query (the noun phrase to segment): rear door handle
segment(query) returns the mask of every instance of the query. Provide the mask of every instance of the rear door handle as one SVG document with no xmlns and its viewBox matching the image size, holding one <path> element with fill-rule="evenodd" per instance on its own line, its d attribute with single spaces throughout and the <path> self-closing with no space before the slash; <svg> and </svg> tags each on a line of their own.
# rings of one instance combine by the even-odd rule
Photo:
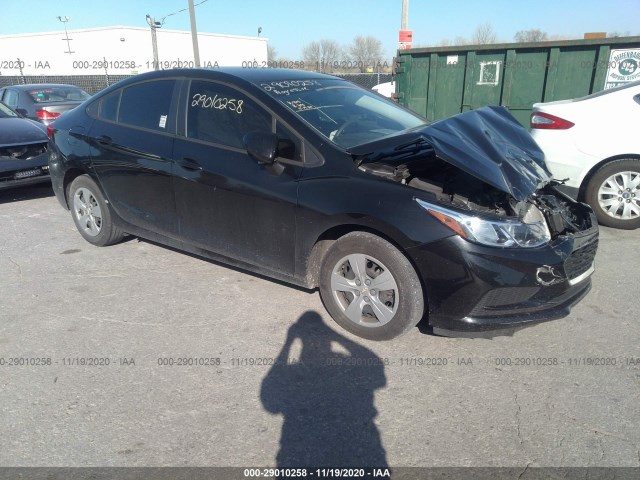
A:
<svg viewBox="0 0 640 480">
<path fill-rule="evenodd" d="M 112 138 L 108 136 L 104 135 L 101 136 L 97 138 L 97 142 L 102 145 L 111 145 L 112 143 Z"/>
<path fill-rule="evenodd" d="M 183 168 L 189 170 L 195 171 L 199 171 L 203 170 L 203 167 L 196 161 L 190 158 L 185 157 L 185 158 L 176 162 Z"/>
</svg>

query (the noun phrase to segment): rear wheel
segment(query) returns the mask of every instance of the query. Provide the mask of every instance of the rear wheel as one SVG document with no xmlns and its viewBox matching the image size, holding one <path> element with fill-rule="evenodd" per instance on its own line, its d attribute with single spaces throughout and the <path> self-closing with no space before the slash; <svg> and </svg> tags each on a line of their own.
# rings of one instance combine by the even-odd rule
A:
<svg viewBox="0 0 640 480">
<path fill-rule="evenodd" d="M 121 241 L 124 236 L 123 232 L 113 224 L 111 211 L 98 186 L 90 177 L 83 175 L 73 180 L 69 187 L 68 194 L 68 201 L 74 222 L 78 230 L 85 240 L 97 246 L 108 246 Z"/>
<path fill-rule="evenodd" d="M 325 307 L 337 323 L 347 330 L 361 337 L 373 340 L 388 340 L 404 334 L 420 321 L 424 312 L 424 301 L 421 283 L 412 265 L 402 253 L 386 240 L 366 232 L 353 232 L 337 240 L 330 248 L 324 258 L 321 269 L 320 292 Z"/>
<path fill-rule="evenodd" d="M 585 197 L 587 202 L 591 205 L 600 223 L 606 226 L 623 229 L 635 229 L 640 227 L 640 159 L 622 159 L 609 162 L 598 169 L 587 185 Z"/>
</svg>

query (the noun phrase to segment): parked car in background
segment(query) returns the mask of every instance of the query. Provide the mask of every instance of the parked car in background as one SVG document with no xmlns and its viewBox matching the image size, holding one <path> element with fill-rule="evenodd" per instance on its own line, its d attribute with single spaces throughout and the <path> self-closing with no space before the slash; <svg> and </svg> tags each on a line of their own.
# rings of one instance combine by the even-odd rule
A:
<svg viewBox="0 0 640 480">
<path fill-rule="evenodd" d="M 35 183 L 46 182 L 50 181 L 47 150 L 48 139 L 45 126 L 41 123 L 24 118 L 4 104 L 0 102 L 0 189 Z"/>
<path fill-rule="evenodd" d="M 63 113 L 74 108 L 90 97 L 88 93 L 76 86 L 63 84 L 28 84 L 26 85 L 17 85 L 0 88 L 0 100 L 20 114 L 28 118 L 39 121 L 46 125 L 50 123 Z"/>
<path fill-rule="evenodd" d="M 49 161 L 54 191 L 61 205 L 69 209 L 79 233 L 93 245 L 104 246 L 120 241 L 127 232 L 311 289 L 317 288 L 328 311 L 337 323 L 357 336 L 382 341 L 406 333 L 426 316 L 435 333 L 450 335 L 473 334 L 493 329 L 507 329 L 564 316 L 590 289 L 599 230 L 592 210 L 557 191 L 539 149 L 527 131 L 503 107 L 486 107 L 433 123 L 374 93 L 336 77 L 297 70 L 228 68 L 159 71 L 132 77 L 115 84 L 52 123 Z M 260 305 L 246 305 L 259 317 Z"/>
<path fill-rule="evenodd" d="M 574 197 L 591 205 L 600 223 L 607 226 L 624 229 L 637 229 L 640 225 L 640 81 L 577 99 L 534 104 L 531 116 L 531 133 L 544 152 L 547 164 L 556 179 L 566 179 L 564 189 Z"/>
</svg>

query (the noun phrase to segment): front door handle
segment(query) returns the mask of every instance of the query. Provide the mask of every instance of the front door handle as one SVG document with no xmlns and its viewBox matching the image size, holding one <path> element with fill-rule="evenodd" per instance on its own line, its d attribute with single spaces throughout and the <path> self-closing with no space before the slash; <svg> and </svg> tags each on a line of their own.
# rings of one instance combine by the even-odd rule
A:
<svg viewBox="0 0 640 480">
<path fill-rule="evenodd" d="M 189 170 L 195 171 L 199 171 L 203 170 L 203 167 L 196 161 L 190 158 L 185 157 L 185 158 L 176 162 L 183 168 Z"/>
</svg>

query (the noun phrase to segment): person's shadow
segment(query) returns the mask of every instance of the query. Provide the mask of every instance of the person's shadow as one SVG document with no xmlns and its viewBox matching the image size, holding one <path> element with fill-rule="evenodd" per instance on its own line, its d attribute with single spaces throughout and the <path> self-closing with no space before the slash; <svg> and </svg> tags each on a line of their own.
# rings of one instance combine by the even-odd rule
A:
<svg viewBox="0 0 640 480">
<path fill-rule="evenodd" d="M 277 462 L 278 468 L 303 467 L 365 467 L 388 468 L 386 457 L 378 430 L 374 423 L 377 412 L 374 406 L 374 391 L 386 385 L 383 362 L 371 351 L 328 328 L 317 312 L 309 311 L 304 313 L 288 331 L 287 338 L 278 358 L 262 382 L 261 391 L 261 401 L 267 412 L 284 415 Z M 299 358 L 292 358 L 291 348 L 297 338 L 301 341 L 302 348 Z M 335 346 L 339 351 L 331 350 Z"/>
</svg>

